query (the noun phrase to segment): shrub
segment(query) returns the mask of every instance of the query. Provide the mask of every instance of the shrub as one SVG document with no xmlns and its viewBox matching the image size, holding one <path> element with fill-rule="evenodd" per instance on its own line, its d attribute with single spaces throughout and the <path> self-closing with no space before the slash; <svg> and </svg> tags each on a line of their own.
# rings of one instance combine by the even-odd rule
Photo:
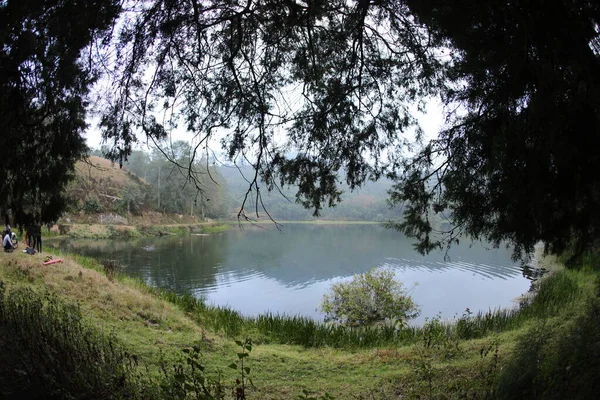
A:
<svg viewBox="0 0 600 400">
<path fill-rule="evenodd" d="M 404 322 L 418 315 L 418 308 L 407 294 L 402 284 L 394 279 L 393 271 L 383 269 L 379 270 L 373 269 L 368 272 L 355 275 L 351 281 L 347 283 L 342 282 L 333 285 L 330 293 L 325 295 L 322 302 L 321 309 L 325 314 L 325 321 L 333 321 L 352 326 L 368 325 L 389 320 Z"/>
<path fill-rule="evenodd" d="M 83 211 L 87 214 L 93 214 L 101 212 L 101 206 L 98 200 L 99 199 L 91 198 L 85 201 L 83 205 Z"/>
</svg>

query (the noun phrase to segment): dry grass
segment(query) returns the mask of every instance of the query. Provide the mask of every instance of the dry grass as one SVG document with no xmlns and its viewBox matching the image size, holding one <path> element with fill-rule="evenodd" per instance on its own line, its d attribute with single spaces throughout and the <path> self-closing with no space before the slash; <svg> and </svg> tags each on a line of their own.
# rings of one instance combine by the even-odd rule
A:
<svg viewBox="0 0 600 400">
<path fill-rule="evenodd" d="M 155 346 L 174 341 L 184 345 L 191 345 L 191 339 L 206 337 L 207 333 L 198 326 L 180 310 L 170 304 L 130 286 L 112 282 L 102 273 L 82 267 L 69 257 L 64 257 L 64 262 L 43 266 L 45 254 L 30 255 L 15 252 L 10 254 L 4 253 L 0 254 L 0 278 L 13 284 L 20 285 L 33 284 L 37 287 L 46 287 L 51 291 L 59 294 L 62 299 L 73 304 L 79 304 L 84 314 L 95 324 L 103 327 L 107 330 L 119 333 L 137 332 L 133 335 L 119 334 L 120 339 L 138 349 L 141 353 L 150 354 L 156 351 Z M 163 340 L 166 335 L 171 337 L 169 341 Z"/>
<path fill-rule="evenodd" d="M 105 238 L 111 236 L 108 227 L 109 226 L 97 224 L 74 224 L 70 226 L 69 235 L 73 237 L 99 238 Z"/>
<path fill-rule="evenodd" d="M 81 161 L 77 162 L 75 167 L 78 175 L 84 177 L 93 182 L 101 182 L 110 180 L 114 186 L 122 187 L 126 185 L 131 179 L 126 171 L 122 169 L 117 165 L 106 159 L 95 156 L 90 156 L 85 163 Z"/>
</svg>

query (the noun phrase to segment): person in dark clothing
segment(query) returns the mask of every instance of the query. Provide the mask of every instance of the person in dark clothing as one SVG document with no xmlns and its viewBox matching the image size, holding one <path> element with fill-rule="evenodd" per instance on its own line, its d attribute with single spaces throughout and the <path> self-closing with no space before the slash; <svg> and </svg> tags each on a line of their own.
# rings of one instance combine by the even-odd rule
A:
<svg viewBox="0 0 600 400">
<path fill-rule="evenodd" d="M 30 233 L 31 240 L 30 247 L 34 248 L 37 252 L 41 253 L 42 251 L 41 225 L 36 224 L 32 226 Z"/>
<path fill-rule="evenodd" d="M 41 226 L 38 225 L 36 228 L 36 239 L 35 237 L 36 243 L 36 248 L 39 253 L 42 253 L 42 243 L 41 230 Z"/>
<path fill-rule="evenodd" d="M 28 235 L 27 245 L 28 247 L 33 248 L 35 247 L 35 229 L 34 225 L 29 225 L 27 228 L 27 237 Z"/>
</svg>

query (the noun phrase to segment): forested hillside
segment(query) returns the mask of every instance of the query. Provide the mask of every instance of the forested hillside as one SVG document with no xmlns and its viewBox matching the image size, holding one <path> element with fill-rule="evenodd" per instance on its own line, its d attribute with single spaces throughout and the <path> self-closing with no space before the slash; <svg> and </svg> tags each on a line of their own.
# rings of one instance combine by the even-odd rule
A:
<svg viewBox="0 0 600 400">
<path fill-rule="evenodd" d="M 198 186 L 204 189 L 201 193 L 197 192 L 195 184 L 189 181 L 186 174 L 181 173 L 177 167 L 158 152 L 152 153 L 140 151 L 133 153 L 130 159 L 122 168 L 108 160 L 94 154 L 83 161 L 79 161 L 76 165 L 74 178 L 66 189 L 69 207 L 66 212 L 68 216 L 79 220 L 78 215 L 117 214 L 126 217 L 136 217 L 152 212 L 167 214 L 182 214 L 201 219 L 209 218 L 224 219 L 227 214 L 227 203 L 224 198 L 222 186 L 216 183 L 220 178 L 215 170 L 210 173 L 201 173 L 202 168 L 198 168 Z"/>
<path fill-rule="evenodd" d="M 193 215 L 200 218 L 235 219 L 247 193 L 254 171 L 250 166 L 239 167 L 232 165 L 213 166 L 203 158 L 194 162 L 193 178 L 189 177 L 186 171 L 179 167 L 189 165 L 191 148 L 187 142 L 176 142 L 164 153 L 157 149 L 151 151 L 135 150 L 121 168 L 98 156 L 91 156 L 89 164 L 79 163 L 77 169 L 77 178 L 71 185 L 69 190 L 74 209 L 89 212 L 112 211 L 119 213 L 141 214 L 144 210 L 165 213 Z M 306 208 L 296 202 L 297 187 L 289 185 L 268 193 L 264 184 L 260 183 L 261 197 L 256 208 L 256 191 L 248 193 L 246 209 L 255 211 L 252 215 L 255 219 L 257 210 L 260 219 L 268 219 L 267 212 L 276 220 L 293 220 L 386 221 L 399 219 L 402 212 L 402 206 L 390 207 L 387 201 L 388 192 L 393 182 L 383 179 L 376 182 L 369 182 L 362 187 L 353 191 L 346 185 L 342 185 L 342 202 L 334 207 L 324 207 L 319 216 L 314 216 L 312 210 Z M 96 150 L 92 154 L 102 155 L 102 151 Z"/>
<path fill-rule="evenodd" d="M 191 177 L 183 167 L 189 166 L 191 149 L 188 143 L 179 141 L 172 144 L 168 149 L 147 151 L 135 150 L 121 168 L 98 156 L 91 156 L 89 164 L 79 163 L 77 169 L 77 178 L 69 187 L 69 196 L 72 200 L 73 209 L 88 212 L 115 212 L 121 214 L 139 215 L 145 211 L 154 211 L 167 214 L 184 214 L 200 218 L 225 219 L 235 219 L 250 186 L 249 181 L 254 177 L 254 170 L 249 166 L 222 165 L 216 166 L 204 159 L 195 159 Z M 404 211 L 402 206 L 390 207 L 387 201 L 389 190 L 394 182 L 384 179 L 368 183 L 353 191 L 343 182 L 345 177 L 341 176 L 342 201 L 334 207 L 324 207 L 318 216 L 314 216 L 312 209 L 306 209 L 296 201 L 297 186 L 287 186 L 268 192 L 264 183 L 259 180 L 260 196 L 257 207 L 256 191 L 249 192 L 245 209 L 254 211 L 250 216 L 255 219 L 258 211 L 259 220 L 268 219 L 267 211 L 274 220 L 312 221 L 317 220 L 360 221 L 383 221 L 398 220 Z M 102 155 L 101 150 L 95 150 L 93 154 Z"/>
<path fill-rule="evenodd" d="M 139 150 L 134 151 L 123 166 L 125 170 L 141 179 L 149 185 L 147 201 L 153 210 L 164 213 L 171 213 L 192 215 L 201 218 L 223 219 L 227 217 L 229 207 L 222 178 L 214 166 L 207 165 L 206 159 L 198 159 L 194 160 L 192 169 L 188 172 L 191 156 L 191 148 L 187 142 L 176 142 L 164 153 L 155 148 L 150 152 Z"/>
</svg>

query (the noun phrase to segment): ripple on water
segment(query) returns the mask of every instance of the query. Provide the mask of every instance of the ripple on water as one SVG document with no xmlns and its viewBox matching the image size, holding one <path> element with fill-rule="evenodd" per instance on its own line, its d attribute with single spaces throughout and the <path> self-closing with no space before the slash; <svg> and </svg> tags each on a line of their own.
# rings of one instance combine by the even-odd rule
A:
<svg viewBox="0 0 600 400">
<path fill-rule="evenodd" d="M 474 263 L 462 261 L 440 261 L 422 260 L 402 258 L 386 257 L 387 262 L 382 265 L 382 267 L 394 269 L 398 269 L 420 271 L 426 270 L 433 273 L 440 273 L 450 270 L 458 270 L 467 272 L 471 272 L 487 279 L 500 279 L 504 280 L 515 277 L 522 276 L 522 267 L 515 264 L 504 264 Z"/>
</svg>

